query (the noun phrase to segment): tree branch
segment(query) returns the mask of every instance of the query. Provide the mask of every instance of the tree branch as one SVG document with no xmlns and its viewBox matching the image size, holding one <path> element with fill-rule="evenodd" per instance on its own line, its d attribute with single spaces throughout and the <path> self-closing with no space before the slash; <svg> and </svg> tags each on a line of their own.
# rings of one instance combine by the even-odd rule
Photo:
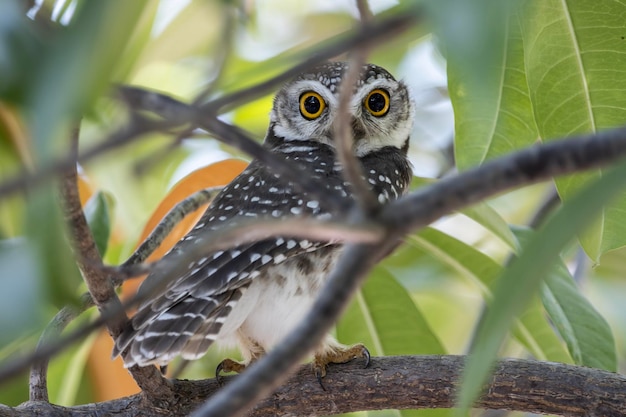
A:
<svg viewBox="0 0 626 417">
<path fill-rule="evenodd" d="M 452 408 L 465 357 L 459 356 L 398 356 L 373 358 L 370 367 L 364 370 L 358 361 L 347 364 L 331 366 L 325 380 L 327 391 L 323 391 L 312 374 L 309 366 L 304 366 L 284 385 L 271 396 L 258 404 L 250 417 L 275 416 L 309 417 L 365 410 L 398 409 Z M 481 408 L 511 410 L 574 417 L 581 416 L 626 416 L 626 377 L 601 370 L 557 363 L 517 359 L 504 359 L 497 364 L 493 375 L 477 405 Z M 23 417 L 35 415 L 57 415 L 79 417 L 97 415 L 108 415 L 122 417 L 146 416 L 186 416 L 220 388 L 214 379 L 195 381 L 176 380 L 171 382 L 176 401 L 171 409 L 166 410 L 144 402 L 140 394 L 102 403 L 65 407 L 39 402 L 29 402 L 13 408 L 0 405 L 0 417 Z M 243 376 L 225 377 L 228 385 Z"/>
<path fill-rule="evenodd" d="M 115 339 L 122 331 L 128 320 L 110 277 L 101 267 L 102 261 L 80 203 L 76 165 L 76 160 L 78 153 L 78 141 L 79 131 L 77 127 L 73 132 L 69 152 L 74 161 L 73 166 L 67 170 L 60 187 L 70 237 L 78 265 L 95 305 L 103 316 L 107 316 L 107 312 L 112 311 L 120 312 L 111 317 L 105 323 L 110 335 Z M 155 398 L 167 395 L 169 391 L 167 382 L 155 367 L 147 367 L 143 368 L 135 366 L 129 369 L 135 380 L 145 393 Z"/>
</svg>

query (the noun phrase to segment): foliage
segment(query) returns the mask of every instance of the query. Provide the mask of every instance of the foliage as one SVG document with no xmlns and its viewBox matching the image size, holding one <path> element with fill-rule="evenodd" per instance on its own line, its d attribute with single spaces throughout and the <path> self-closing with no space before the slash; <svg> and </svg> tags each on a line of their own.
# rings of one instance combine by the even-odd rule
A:
<svg viewBox="0 0 626 417">
<path fill-rule="evenodd" d="M 527 357 L 618 370 L 626 358 L 623 302 L 626 232 L 626 193 L 620 189 L 620 173 L 604 171 L 571 176 L 554 181 L 564 205 L 536 232 L 524 227 L 539 209 L 553 185 L 543 184 L 500 196 L 442 220 L 408 237 L 405 244 L 376 268 L 337 326 L 337 335 L 344 343 L 364 341 L 376 355 L 467 353 L 469 345 L 484 355 L 469 366 L 464 388 L 469 402 L 496 355 Z M 213 81 L 213 97 L 257 83 L 294 65 L 310 44 L 317 44 L 354 26 L 351 2 L 327 8 L 316 4 L 270 2 L 243 6 L 227 2 L 146 0 L 105 2 L 42 0 L 27 13 L 18 0 L 0 2 L 0 183 L 48 165 L 67 153 L 69 127 L 81 114 L 81 150 L 96 145 L 126 118 L 123 106 L 105 95 L 112 82 L 155 88 L 190 102 Z M 623 90 L 626 2 L 531 0 L 499 3 L 432 0 L 426 3 L 433 28 L 421 25 L 372 51 L 371 60 L 402 76 L 408 84 L 417 84 L 423 62 L 410 59 L 415 51 L 434 41 L 447 59 L 448 85 L 427 90 L 447 91 L 454 107 L 454 147 L 456 168 L 463 170 L 537 142 L 623 125 L 626 113 Z M 186 135 L 180 147 L 171 148 L 172 136 L 154 133 L 84 163 L 83 195 L 94 195 L 85 207 L 99 248 L 108 263 L 119 264 L 129 256 L 152 212 L 161 204 L 170 206 L 184 197 L 169 190 L 175 182 L 196 189 L 217 184 L 213 176 L 224 175 L 224 183 L 241 169 L 241 164 L 215 165 L 203 173 L 208 179 L 199 181 L 191 172 L 221 159 L 247 157 L 195 131 Z M 6 289 L 0 296 L 0 363 L 10 361 L 14 354 L 33 349 L 41 330 L 63 304 L 73 303 L 84 290 L 68 249 L 52 180 L 23 194 L 0 195 L 0 282 Z M 128 390 L 107 393 L 98 385 L 109 357 L 102 354 L 101 338 L 90 338 L 53 361 L 49 383 L 62 401 L 81 403 L 129 394 Z M 272 99 L 267 96 L 232 110 L 224 116 L 262 139 Z M 207 356 L 184 369 L 183 378 L 207 378 L 225 353 L 212 348 Z M 18 379 L 8 390 L 0 389 L 0 403 L 14 405 L 27 399 L 27 382 Z M 430 164 L 445 160 L 444 151 L 413 136 L 411 147 L 431 156 Z M 371 2 L 376 13 L 414 13 L 414 5 L 406 3 L 385 12 L 383 3 Z M 430 115 L 418 112 L 418 125 L 430 123 Z M 452 415 L 447 409 L 418 415 Z M 445 163 L 438 164 L 436 174 L 445 172 Z M 415 187 L 428 181 L 416 178 Z M 423 36 L 431 28 L 436 36 Z"/>
</svg>

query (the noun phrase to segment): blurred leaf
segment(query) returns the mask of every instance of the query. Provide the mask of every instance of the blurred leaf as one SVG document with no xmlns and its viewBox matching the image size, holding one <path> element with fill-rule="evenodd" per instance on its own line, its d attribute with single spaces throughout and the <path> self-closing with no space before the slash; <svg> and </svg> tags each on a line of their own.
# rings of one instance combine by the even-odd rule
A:
<svg viewBox="0 0 626 417">
<path fill-rule="evenodd" d="M 495 52 L 499 57 L 491 77 L 483 77 L 477 82 L 467 73 L 465 62 L 459 63 L 452 58 L 448 66 L 448 83 L 455 116 L 455 159 L 457 167 L 463 170 L 488 160 L 528 146 L 539 138 L 536 128 L 525 75 L 523 46 L 517 13 L 510 17 L 505 32 L 506 38 L 504 42 L 490 43 L 489 49 L 501 45 L 501 50 Z"/>
<path fill-rule="evenodd" d="M 84 213 L 99 252 L 102 258 L 105 255 L 111 233 L 111 220 L 112 206 L 111 197 L 102 192 L 98 192 L 91 197 L 84 207 Z"/>
<path fill-rule="evenodd" d="M 622 2 L 599 2 L 592 0 L 571 1 L 549 0 L 531 0 L 524 2 L 521 17 L 527 80 L 539 134 L 546 140 L 582 133 L 593 132 L 623 124 L 626 119 L 626 96 L 620 92 L 626 90 L 626 81 L 622 70 L 626 65 L 626 47 L 623 16 L 626 11 L 626 5 Z M 626 213 L 626 192 L 605 209 L 596 227 L 587 230 L 579 239 L 587 254 L 596 262 L 604 252 L 626 245 L 626 225 L 623 220 Z M 557 179 L 557 187 L 562 198 L 567 201 L 590 180 L 597 178 L 601 174 L 597 171 Z"/>
<path fill-rule="evenodd" d="M 451 267 L 463 276 L 467 278 L 488 297 L 490 296 L 490 288 L 501 270 L 501 266 L 486 255 L 463 242 L 432 227 L 426 227 L 416 234 L 412 235 L 407 238 L 407 243 L 420 248 L 434 257 L 444 264 Z"/>
<path fill-rule="evenodd" d="M 157 37 L 151 41 L 143 51 L 139 66 L 145 66 L 156 61 L 175 61 L 195 55 L 199 56 L 206 55 L 213 40 L 219 37 L 224 20 L 223 10 L 217 2 L 192 2 L 187 3 L 183 9 L 172 18 L 162 32 L 158 33 Z"/>
<path fill-rule="evenodd" d="M 46 287 L 41 285 L 42 270 L 38 256 L 31 243 L 22 237 L 13 239 L 0 241 L 0 288 L 4 288 L 0 293 L 0 343 L 0 347 L 12 342 L 37 329 L 42 327 L 46 321 L 45 309 Z"/>
<path fill-rule="evenodd" d="M 506 41 L 506 23 L 509 19 L 512 0 L 491 1 L 487 0 L 477 0 L 469 2 L 464 0 L 430 0 L 425 3 L 434 27 L 434 32 L 439 38 L 447 60 L 449 68 L 455 68 L 451 74 L 464 72 L 464 78 L 468 81 L 464 93 L 473 96 L 475 92 L 492 87 L 490 83 L 492 79 L 498 80 L 502 78 L 500 73 L 504 55 L 504 45 Z"/>
<path fill-rule="evenodd" d="M 446 354 L 444 348 L 405 288 L 399 284 L 391 274 L 382 267 L 376 267 L 349 307 L 337 326 L 337 338 L 344 343 L 364 343 L 373 355 L 379 356 L 388 355 L 425 354 Z"/>
<path fill-rule="evenodd" d="M 129 2 L 122 0 L 112 0 L 104 2 L 84 2 L 77 10 L 69 26 L 59 36 L 56 41 L 37 61 L 37 72 L 31 85 L 31 103 L 33 116 L 31 122 L 36 158 L 45 160 L 51 156 L 51 151 L 65 139 L 61 134 L 68 123 L 72 123 L 88 110 L 89 104 L 108 87 L 128 40 L 144 6 L 144 0 Z"/>
<path fill-rule="evenodd" d="M 626 164 L 622 164 L 610 170 L 601 179 L 582 190 L 549 219 L 538 233 L 534 234 L 524 247 L 520 256 L 512 261 L 509 267 L 505 270 L 494 291 L 494 297 L 478 326 L 470 355 L 463 373 L 461 389 L 458 402 L 458 415 L 463 415 L 478 395 L 489 374 L 497 353 L 515 317 L 519 315 L 528 304 L 539 288 L 542 281 L 559 257 L 560 252 L 567 243 L 599 214 L 604 204 L 610 202 L 614 195 L 625 186 L 623 179 L 626 174 Z"/>
<path fill-rule="evenodd" d="M 478 223 L 491 232 L 511 249 L 517 249 L 519 246 L 517 239 L 504 219 L 486 202 L 482 202 L 471 206 L 460 211 L 465 215 Z"/>
<path fill-rule="evenodd" d="M 94 336 L 91 336 L 77 346 L 66 352 L 65 360 L 60 361 L 63 363 L 57 364 L 60 375 L 53 379 L 63 382 L 50 388 L 50 399 L 52 403 L 64 406 L 71 406 L 75 404 L 83 383 L 88 354 L 94 342 Z"/>
<path fill-rule="evenodd" d="M 23 14 L 23 2 L 16 0 L 5 0 L 0 3 L 0 97 L 8 101 L 21 102 L 28 87 L 32 75 L 37 69 L 36 63 L 41 54 L 44 44 L 35 30 L 34 23 Z"/>
<path fill-rule="evenodd" d="M 566 343 L 573 359 L 579 365 L 603 369 L 613 372 L 617 372 L 617 355 L 612 331 L 606 321 L 579 291 L 572 277 L 563 265 L 559 266 L 547 276 L 541 288 L 542 300 L 557 330 Z"/>
<path fill-rule="evenodd" d="M 69 246 L 66 236 L 65 220 L 61 212 L 58 199 L 54 189 L 42 189 L 30 196 L 27 206 L 27 220 L 25 229 L 37 253 L 37 257 L 42 273 L 39 277 L 40 281 L 39 285 L 44 289 L 49 301 L 59 308 L 67 304 L 77 303 L 78 289 L 82 279 Z"/>
</svg>

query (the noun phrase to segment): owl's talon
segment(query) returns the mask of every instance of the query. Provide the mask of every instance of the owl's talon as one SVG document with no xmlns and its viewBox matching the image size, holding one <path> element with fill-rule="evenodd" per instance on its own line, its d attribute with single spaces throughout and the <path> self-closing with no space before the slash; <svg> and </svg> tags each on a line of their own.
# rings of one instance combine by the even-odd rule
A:
<svg viewBox="0 0 626 417">
<path fill-rule="evenodd" d="M 334 348 L 328 352 L 323 354 L 316 354 L 312 364 L 315 375 L 322 389 L 326 391 L 326 389 L 322 383 L 322 379 L 325 377 L 327 365 L 331 363 L 345 363 L 357 358 L 365 358 L 365 368 L 369 367 L 371 355 L 368 349 L 362 344 L 357 344 L 350 347 L 339 346 Z"/>
<path fill-rule="evenodd" d="M 369 367 L 370 363 L 371 356 L 369 351 L 364 345 L 360 345 L 362 346 L 362 357 L 365 358 L 365 362 L 364 369 Z"/>
<path fill-rule="evenodd" d="M 320 369 L 316 368 L 315 371 L 315 375 L 318 382 L 321 388 L 325 391 L 326 391 L 326 389 L 323 384 L 322 379 L 324 375 L 321 374 L 324 373 L 325 375 L 325 372 L 322 372 Z"/>
<path fill-rule="evenodd" d="M 215 371 L 216 379 L 219 385 L 223 385 L 223 379 L 221 373 L 228 373 L 232 372 L 239 373 L 243 372 L 246 368 L 245 364 L 227 358 L 218 364 Z"/>
</svg>

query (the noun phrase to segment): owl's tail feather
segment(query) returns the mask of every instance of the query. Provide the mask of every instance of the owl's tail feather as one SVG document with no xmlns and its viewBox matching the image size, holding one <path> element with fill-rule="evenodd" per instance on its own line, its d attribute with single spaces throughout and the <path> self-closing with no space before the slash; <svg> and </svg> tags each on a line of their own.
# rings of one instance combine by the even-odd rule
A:
<svg viewBox="0 0 626 417">
<path fill-rule="evenodd" d="M 180 353 L 183 358 L 189 360 L 194 360 L 204 355 L 212 343 L 216 340 L 217 336 L 221 329 L 223 324 L 230 313 L 243 294 L 245 286 L 234 291 L 230 292 L 230 298 L 211 314 L 203 324 L 187 342 Z"/>
<path fill-rule="evenodd" d="M 200 338 L 207 341 L 202 345 L 207 347 L 202 353 L 206 352 L 222 325 L 223 319 L 232 307 L 231 299 L 235 295 L 230 292 L 204 297 L 196 297 L 189 295 L 181 298 L 177 303 L 162 311 L 155 314 L 154 318 L 145 322 L 145 326 L 135 329 L 132 325 L 121 333 L 116 342 L 112 355 L 116 356 L 128 348 L 128 352 L 124 357 L 125 366 L 129 367 L 136 364 L 140 366 L 157 365 L 163 366 L 180 354 L 187 351 L 186 346 L 193 339 Z"/>
</svg>

